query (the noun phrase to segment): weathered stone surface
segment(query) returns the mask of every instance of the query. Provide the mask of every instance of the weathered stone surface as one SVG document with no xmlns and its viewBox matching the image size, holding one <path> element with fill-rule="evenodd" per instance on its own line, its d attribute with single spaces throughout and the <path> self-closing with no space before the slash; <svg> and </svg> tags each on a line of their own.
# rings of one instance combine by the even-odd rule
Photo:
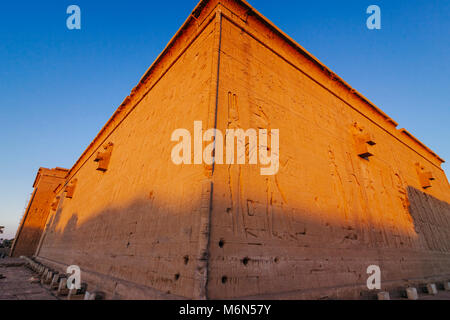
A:
<svg viewBox="0 0 450 320">
<path fill-rule="evenodd" d="M 58 296 L 66 296 L 69 294 L 69 290 L 67 286 L 67 278 L 60 278 L 59 281 L 59 283 L 56 294 Z"/>
<path fill-rule="evenodd" d="M 446 291 L 450 291 L 450 282 L 446 281 L 444 283 L 444 290 Z"/>
<path fill-rule="evenodd" d="M 38 279 L 33 277 L 33 273 L 24 266 L 22 260 L 8 258 L 0 264 L 0 274 L 4 276 L 4 278 L 0 279 L 0 300 L 55 300 L 56 298 L 48 291 L 40 285 Z"/>
<path fill-rule="evenodd" d="M 413 287 L 410 287 L 406 289 L 406 292 L 408 300 L 418 300 L 419 296 L 418 297 L 417 289 Z"/>
<path fill-rule="evenodd" d="M 14 257 L 26 256 L 30 256 L 34 255 L 44 228 L 49 212 L 51 204 L 55 197 L 54 192 L 55 188 L 60 184 L 63 183 L 68 170 L 60 168 L 51 169 L 41 168 L 40 167 L 33 185 L 34 190 L 31 196 L 29 203 L 23 216 L 16 234 L 15 240 L 12 247 L 10 255 Z"/>
<path fill-rule="evenodd" d="M 438 293 L 436 286 L 436 284 L 432 283 L 431 284 L 427 284 L 427 290 L 428 294 L 435 295 L 439 294 Z"/>
<path fill-rule="evenodd" d="M 388 292 L 382 291 L 384 292 L 379 292 L 377 295 L 378 300 L 390 300 L 390 296 L 389 292 Z"/>
<path fill-rule="evenodd" d="M 83 280 L 108 298 L 123 299 L 173 299 L 183 297 L 198 299 L 257 298 L 359 298 L 366 290 L 367 266 L 380 265 L 383 283 L 396 288 L 407 279 L 448 280 L 450 272 L 450 192 L 448 181 L 441 167 L 443 160 L 404 129 L 398 130 L 396 123 L 245 3 L 237 0 L 204 0 L 190 18 L 65 177 L 64 183 L 54 190 L 55 210 L 50 210 L 37 252 L 37 260 L 62 273 L 68 265 L 80 265 Z M 276 176 L 260 176 L 261 165 L 175 165 L 171 160 L 171 133 L 183 127 L 192 131 L 193 121 L 203 121 L 204 128 L 233 129 L 280 129 L 280 167 Z"/>
</svg>

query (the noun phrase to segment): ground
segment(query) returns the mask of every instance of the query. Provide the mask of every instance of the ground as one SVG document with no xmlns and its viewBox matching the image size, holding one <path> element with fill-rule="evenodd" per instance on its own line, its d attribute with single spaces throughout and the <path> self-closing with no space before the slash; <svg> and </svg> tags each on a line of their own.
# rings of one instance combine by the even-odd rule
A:
<svg viewBox="0 0 450 320">
<path fill-rule="evenodd" d="M 56 300 L 57 298 L 47 289 L 42 286 L 38 283 L 32 283 L 30 280 L 34 275 L 29 269 L 24 266 L 24 261 L 21 259 L 7 258 L 5 259 L 0 259 L 0 300 Z"/>
</svg>

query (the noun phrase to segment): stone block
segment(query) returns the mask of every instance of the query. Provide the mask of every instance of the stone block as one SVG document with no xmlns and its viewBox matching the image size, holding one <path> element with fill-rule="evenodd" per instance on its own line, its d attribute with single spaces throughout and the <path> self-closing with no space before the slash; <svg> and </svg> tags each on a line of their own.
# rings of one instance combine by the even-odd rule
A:
<svg viewBox="0 0 450 320">
<path fill-rule="evenodd" d="M 436 284 L 432 283 L 428 284 L 427 285 L 427 293 L 433 295 L 437 295 L 438 293 L 437 289 Z"/>
<path fill-rule="evenodd" d="M 59 282 L 64 276 L 57 273 L 55 273 L 52 278 L 51 282 L 50 283 L 50 290 L 57 290 L 59 286 Z"/>
<path fill-rule="evenodd" d="M 418 296 L 417 289 L 413 287 L 410 287 L 406 289 L 406 292 L 408 300 L 418 300 Z"/>
<path fill-rule="evenodd" d="M 389 292 L 383 291 L 384 292 L 380 292 L 377 294 L 378 300 L 390 300 L 390 296 Z"/>
<path fill-rule="evenodd" d="M 450 291 L 450 282 L 449 281 L 445 281 L 444 284 L 444 290 L 446 291 Z"/>
<path fill-rule="evenodd" d="M 67 278 L 60 278 L 58 287 L 57 292 L 57 296 L 64 296 L 68 295 L 69 291 L 69 289 L 67 287 Z"/>
<path fill-rule="evenodd" d="M 97 291 L 91 292 L 86 291 L 84 298 L 84 300 L 104 300 L 105 298 L 105 294 L 102 292 Z"/>
<path fill-rule="evenodd" d="M 85 283 L 81 283 L 81 287 L 78 289 L 74 288 L 69 290 L 68 295 L 68 300 L 81 300 L 85 299 L 86 294 L 87 290 L 87 284 Z M 89 297 L 91 296 L 89 295 L 88 295 Z"/>
</svg>

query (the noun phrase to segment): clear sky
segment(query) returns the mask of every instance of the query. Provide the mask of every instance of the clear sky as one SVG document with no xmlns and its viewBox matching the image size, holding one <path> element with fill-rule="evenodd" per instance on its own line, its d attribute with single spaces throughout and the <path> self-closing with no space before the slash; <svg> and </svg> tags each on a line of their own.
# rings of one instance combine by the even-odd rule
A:
<svg viewBox="0 0 450 320">
<path fill-rule="evenodd" d="M 0 136 L 0 225 L 6 225 L 4 237 L 13 237 L 31 192 L 33 180 L 39 167 L 71 167 L 185 20 L 196 4 L 197 0 L 152 1 L 148 0 L 113 0 L 31 1 L 3 1 L 0 8 Z M 249 0 L 254 7 L 365 96 L 445 159 L 450 160 L 450 1 L 408 0 L 316 0 L 312 1 L 290 0 Z M 366 26 L 366 8 L 374 3 L 381 8 L 382 30 L 368 30 Z M 66 26 L 66 9 L 71 3 L 81 7 L 81 30 L 68 30 Z M 449 172 L 449 165 L 445 163 L 444 168 Z"/>
</svg>

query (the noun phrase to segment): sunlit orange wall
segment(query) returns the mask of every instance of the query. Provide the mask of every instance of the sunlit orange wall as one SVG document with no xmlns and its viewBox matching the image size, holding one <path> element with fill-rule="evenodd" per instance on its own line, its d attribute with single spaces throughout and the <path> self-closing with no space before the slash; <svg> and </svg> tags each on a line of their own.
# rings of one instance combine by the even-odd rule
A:
<svg viewBox="0 0 450 320">
<path fill-rule="evenodd" d="M 174 144 L 170 141 L 172 132 L 178 128 L 192 128 L 195 119 L 208 123 L 213 71 L 213 54 L 215 38 L 215 24 L 213 20 L 177 59 L 181 51 L 173 50 L 165 63 L 167 71 L 159 81 L 157 75 L 150 80 L 152 87 L 147 93 L 144 89 L 138 92 L 137 105 L 104 142 L 114 144 L 107 172 L 96 171 L 98 165 L 94 160 L 97 152 L 93 152 L 80 169 L 73 173 L 71 180 L 77 179 L 76 189 L 73 198 L 69 199 L 61 192 L 61 199 L 58 209 L 51 213 L 40 251 L 39 257 L 67 265 L 74 264 L 79 266 L 83 272 L 94 272 L 113 279 L 118 279 L 153 288 L 158 292 L 191 297 L 199 294 L 195 277 L 200 259 L 198 243 L 202 204 L 203 181 L 206 177 L 203 166 L 177 166 L 171 162 L 171 150 Z M 187 44 L 193 33 L 179 40 Z M 110 293 L 115 288 L 102 288 Z"/>
<path fill-rule="evenodd" d="M 35 253 L 49 213 L 50 206 L 55 196 L 54 191 L 59 184 L 64 182 L 64 180 L 67 170 L 57 168 L 53 169 L 40 168 L 34 185 L 34 190 L 17 232 L 12 250 L 11 255 L 15 257 L 26 256 L 31 256 Z"/>
<path fill-rule="evenodd" d="M 218 166 L 214 175 L 214 193 L 212 221 L 210 275 L 208 290 L 212 299 L 263 295 L 298 298 L 301 291 L 331 287 L 365 285 L 367 267 L 372 264 L 380 265 L 384 283 L 406 279 L 449 274 L 450 268 L 450 192 L 446 177 L 435 158 L 400 135 L 394 126 L 371 111 L 370 107 L 328 76 L 318 67 L 284 42 L 268 28 L 250 16 L 244 24 L 244 16 L 232 15 L 225 6 L 223 21 L 218 123 L 221 130 L 234 127 L 280 129 L 280 170 L 276 176 L 265 177 L 260 175 L 260 166 Z M 374 155 L 367 160 L 360 158 L 356 152 L 354 134 L 361 129 L 374 137 L 376 145 L 371 147 Z M 427 190 L 421 188 L 415 166 L 418 161 L 437 178 Z M 229 95 L 236 95 L 237 104 L 229 103 Z M 233 1 L 228 1 L 229 8 L 233 9 Z"/>
</svg>

